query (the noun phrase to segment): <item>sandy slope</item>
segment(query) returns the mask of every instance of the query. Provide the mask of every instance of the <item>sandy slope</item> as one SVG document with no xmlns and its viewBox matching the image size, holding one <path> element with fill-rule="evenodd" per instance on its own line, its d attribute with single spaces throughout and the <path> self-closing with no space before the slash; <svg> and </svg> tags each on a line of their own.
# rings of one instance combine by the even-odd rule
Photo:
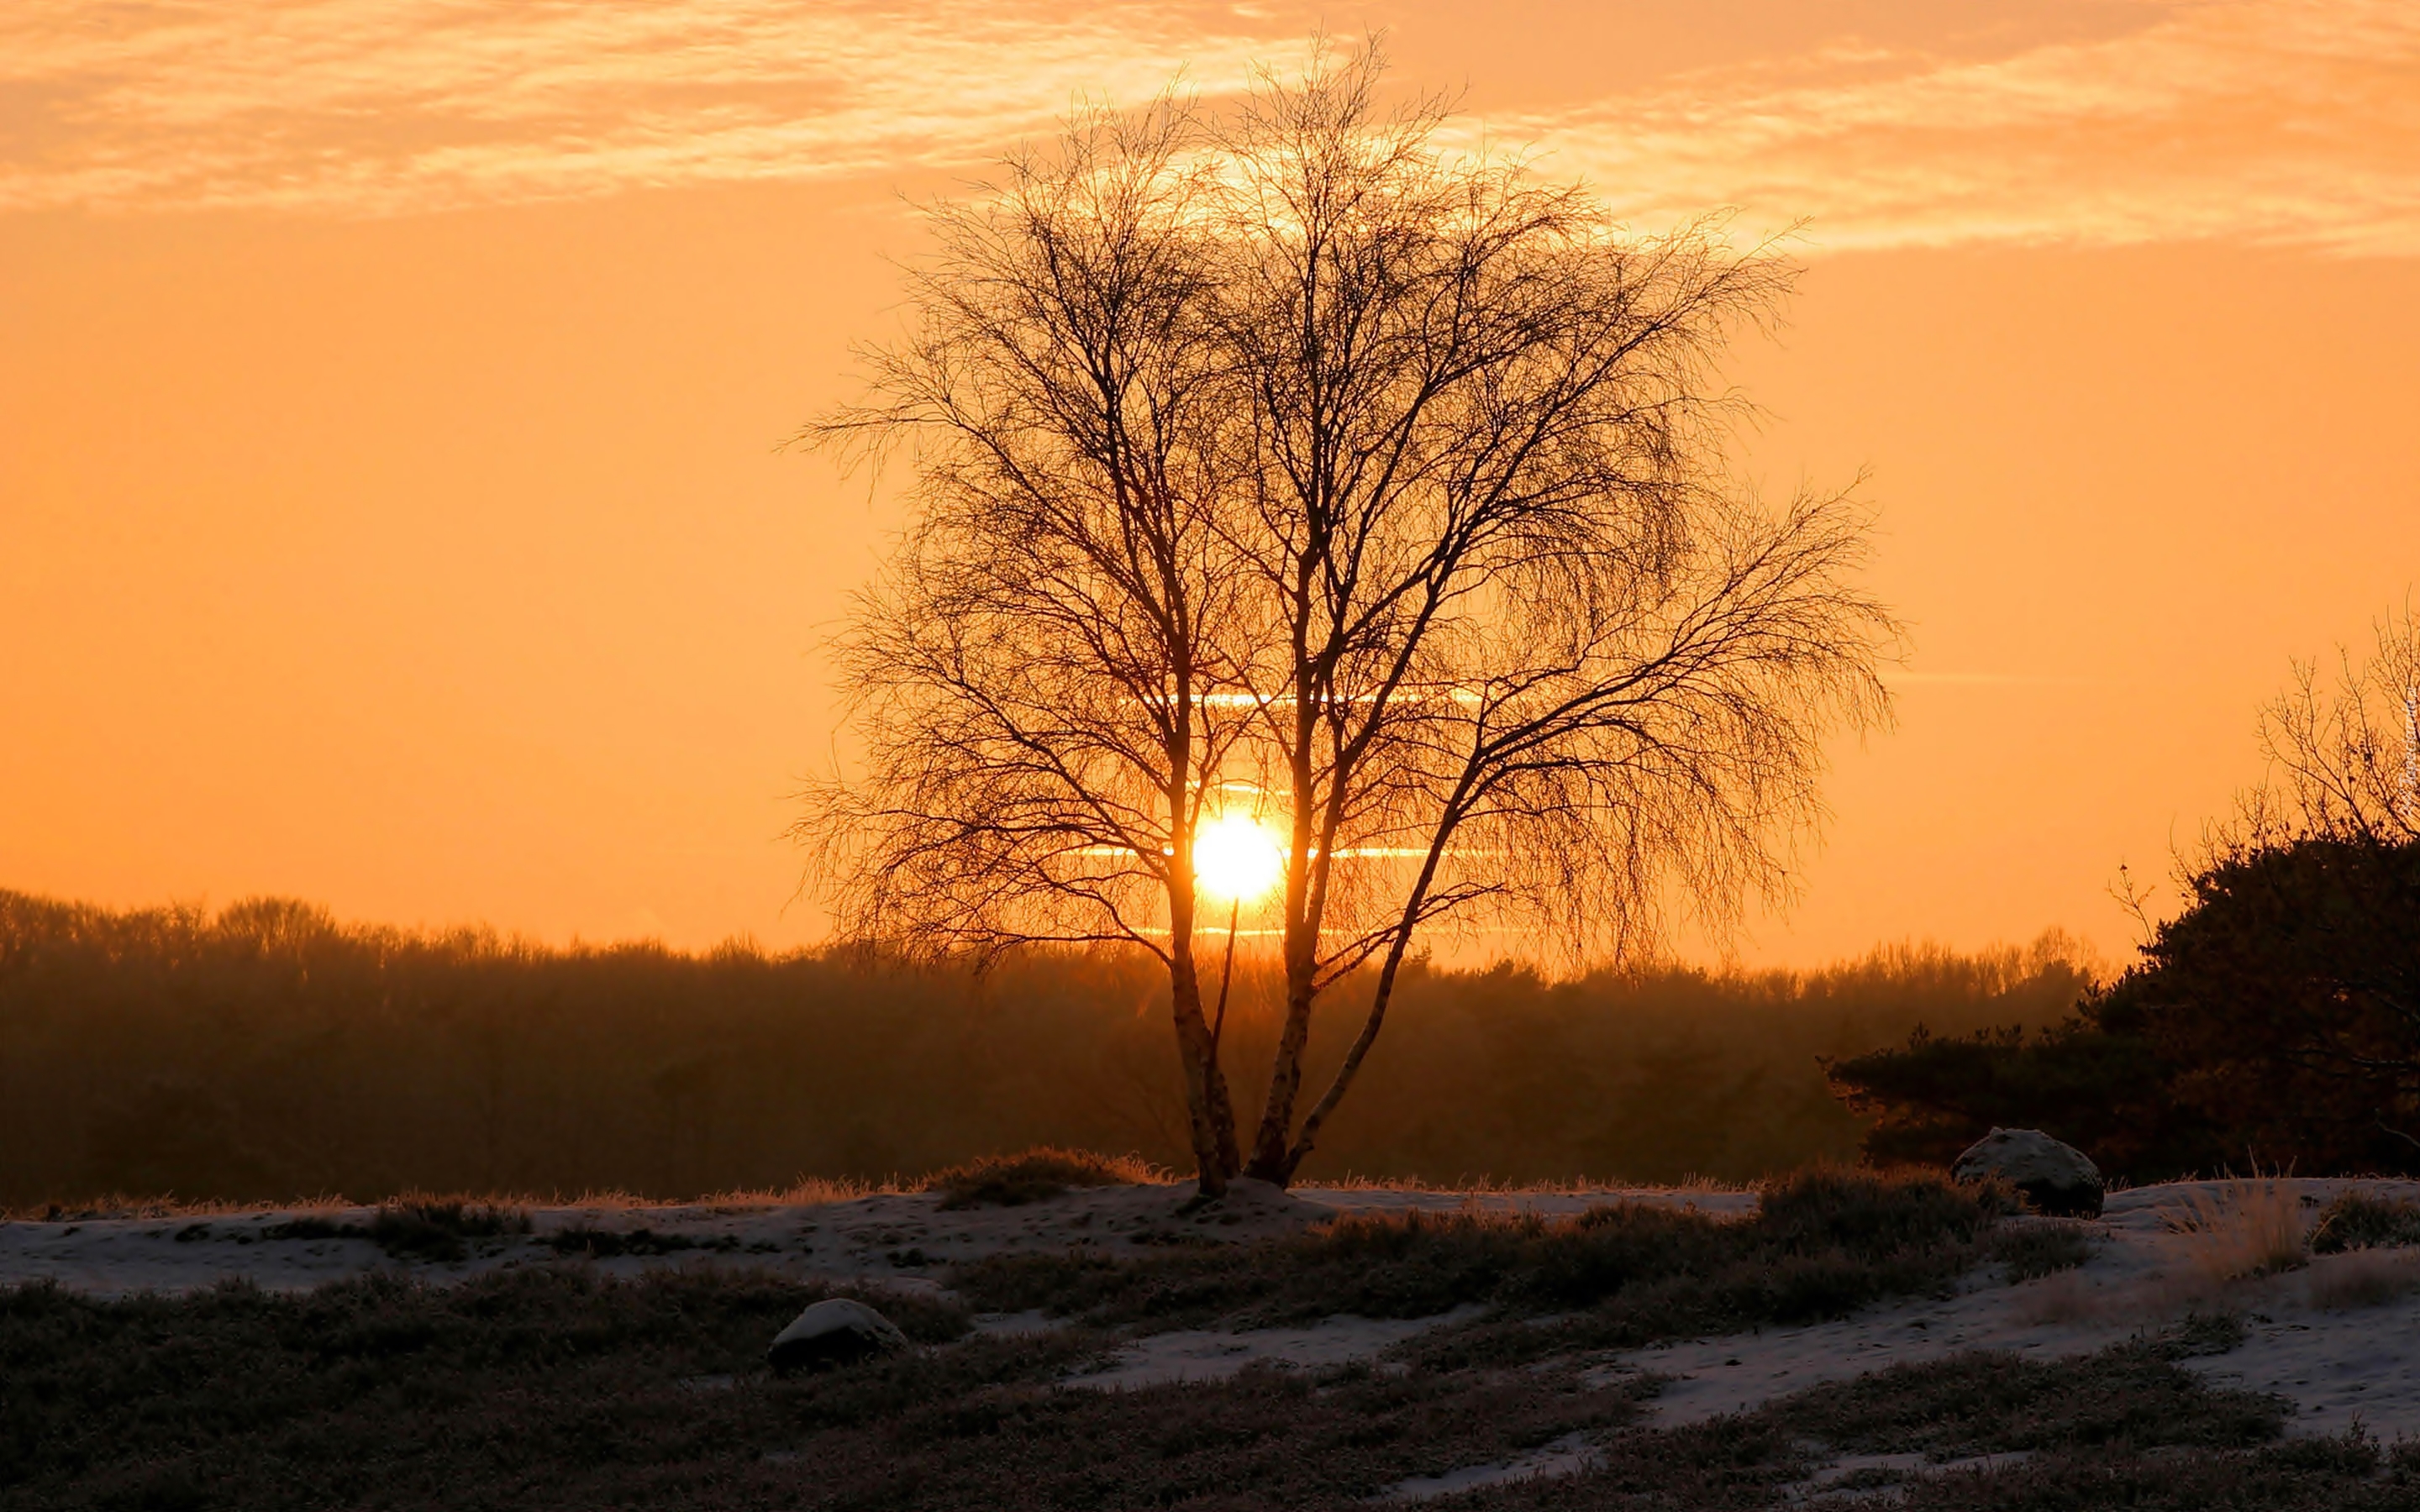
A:
<svg viewBox="0 0 2420 1512">
<path fill-rule="evenodd" d="M 559 1207 L 533 1210 L 533 1235 L 481 1242 L 462 1263 L 399 1265 L 365 1240 L 268 1238 L 298 1212 L 273 1211 L 198 1218 L 0 1223 L 0 1285 L 45 1279 L 94 1295 L 183 1289 L 240 1276 L 270 1288 L 296 1288 L 387 1267 L 442 1279 L 555 1258 L 547 1238 L 565 1229 L 647 1230 L 699 1245 L 659 1256 L 596 1261 L 602 1271 L 627 1274 L 649 1266 L 749 1264 L 797 1276 L 935 1288 L 939 1266 L 989 1254 L 1093 1246 L 1116 1254 L 1182 1238 L 1243 1241 L 1292 1230 L 1344 1211 L 1523 1208 L 1558 1215 L 1610 1200 L 1643 1200 L 1736 1214 L 1753 1208 L 1752 1194 L 1697 1190 L 1467 1195 L 1385 1190 L 1277 1190 L 1244 1182 L 1223 1204 L 1184 1212 L 1187 1187 L 1126 1187 L 1077 1192 L 1028 1207 L 947 1211 L 936 1195 L 887 1195 L 812 1206 Z M 2190 1362 L 2218 1379 L 2284 1395 L 2298 1407 L 2298 1431 L 2338 1432 L 2355 1417 L 2380 1435 L 2420 1434 L 2420 1291 L 2381 1305 L 2331 1312 L 2312 1300 L 2335 1271 L 2369 1258 L 2330 1256 L 2288 1275 L 2216 1288 L 2197 1278 L 2194 1239 L 2172 1228 L 2189 1201 L 2227 1202 L 2225 1184 L 2179 1182 L 2114 1195 L 2093 1258 L 2082 1271 L 2012 1287 L 1978 1274 L 1953 1298 L 1903 1304 L 1814 1327 L 1683 1343 L 1624 1356 L 1605 1377 L 1643 1370 L 1668 1379 L 1654 1408 L 1662 1422 L 1692 1421 L 1827 1381 L 1978 1347 L 2052 1356 L 2086 1352 L 2166 1324 L 2192 1308 L 2226 1307 L 2249 1318 L 2251 1337 L 2236 1350 Z M 1433 1323 L 1336 1319 L 1316 1326 L 1228 1334 L 1192 1330 L 1140 1338 L 1086 1384 L 1107 1386 L 1222 1376 L 1255 1361 L 1308 1366 L 1369 1356 Z M 2420 1198 L 2420 1182 L 2286 1181 L 2307 1215 L 2352 1184 L 2401 1198 Z M 308 1211 L 327 1222 L 367 1224 L 369 1209 Z M 1043 1319 L 985 1319 L 991 1329 L 1047 1326 Z"/>
</svg>

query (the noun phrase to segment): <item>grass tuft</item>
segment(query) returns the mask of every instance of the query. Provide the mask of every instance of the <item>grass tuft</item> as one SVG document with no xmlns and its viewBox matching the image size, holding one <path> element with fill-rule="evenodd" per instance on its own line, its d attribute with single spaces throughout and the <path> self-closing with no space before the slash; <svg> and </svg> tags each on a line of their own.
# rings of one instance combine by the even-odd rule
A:
<svg viewBox="0 0 2420 1512">
<path fill-rule="evenodd" d="M 2092 1287 L 2076 1270 L 2068 1270 L 2055 1273 L 2017 1299 L 2017 1317 L 2029 1326 L 2064 1325 L 2102 1316 L 2107 1309 L 2108 1296 Z"/>
<path fill-rule="evenodd" d="M 558 1254 L 602 1260 L 626 1256 L 653 1257 L 692 1250 L 737 1251 L 740 1242 L 735 1236 L 723 1235 L 702 1241 L 682 1235 L 660 1233 L 644 1227 L 626 1231 L 574 1226 L 550 1233 L 544 1242 Z"/>
<path fill-rule="evenodd" d="M 2323 1211 L 2310 1237 L 2310 1249 L 2317 1254 L 2333 1254 L 2357 1249 L 2420 1244 L 2420 1207 L 2408 1202 L 2383 1199 L 2355 1190 L 2345 1192 Z"/>
<path fill-rule="evenodd" d="M 467 1241 L 501 1239 L 530 1234 L 533 1226 L 527 1211 L 517 1206 L 456 1197 L 411 1196 L 380 1207 L 366 1226 L 307 1213 L 264 1228 L 262 1238 L 272 1241 L 365 1239 L 376 1243 L 392 1258 L 441 1263 L 458 1262 L 469 1257 Z"/>
<path fill-rule="evenodd" d="M 2240 1279 L 2270 1275 L 2304 1265 L 2310 1249 L 2298 1196 L 2280 1180 L 2261 1178 L 2195 1186 L 2165 1221 L 2170 1230 L 2183 1238 L 2187 1266 L 2203 1284 L 2216 1286 Z"/>
<path fill-rule="evenodd" d="M 2311 1304 L 2327 1311 L 2348 1311 L 2386 1304 L 2420 1290 L 2420 1257 L 2365 1248 L 2314 1266 L 2306 1283 Z"/>
<path fill-rule="evenodd" d="M 467 1257 L 466 1241 L 526 1235 L 533 1229 L 530 1217 L 523 1209 L 454 1198 L 414 1197 L 381 1205 L 367 1227 L 366 1236 L 392 1257 L 450 1262 Z"/>
<path fill-rule="evenodd" d="M 1072 1188 L 1165 1183 L 1171 1179 L 1169 1173 L 1134 1155 L 1112 1157 L 1083 1150 L 1038 1147 L 1012 1155 L 988 1157 L 937 1171 L 925 1180 L 924 1190 L 944 1193 L 944 1210 L 960 1210 L 981 1205 L 1017 1206 L 1062 1195 Z"/>
<path fill-rule="evenodd" d="M 2012 1222 L 1993 1234 L 1991 1245 L 1992 1257 L 2005 1267 L 2006 1279 L 2012 1284 L 2035 1280 L 2081 1267 L 2089 1260 L 2093 1243 L 2091 1234 L 2084 1225 L 2071 1220 L 2042 1220 Z"/>
<path fill-rule="evenodd" d="M 2287 1408 L 2279 1398 L 2213 1386 L 2177 1361 L 2208 1350 L 2201 1336 L 2188 1332 L 2159 1339 L 2125 1344 L 2073 1362 L 2046 1362 L 1999 1350 L 1976 1351 L 1930 1362 L 1900 1365 L 1784 1400 L 1763 1410 L 1795 1433 L 1844 1453 L 1925 1453 L 1937 1458 L 2126 1444 L 2135 1447 L 2246 1447 L 2279 1439 Z"/>
</svg>

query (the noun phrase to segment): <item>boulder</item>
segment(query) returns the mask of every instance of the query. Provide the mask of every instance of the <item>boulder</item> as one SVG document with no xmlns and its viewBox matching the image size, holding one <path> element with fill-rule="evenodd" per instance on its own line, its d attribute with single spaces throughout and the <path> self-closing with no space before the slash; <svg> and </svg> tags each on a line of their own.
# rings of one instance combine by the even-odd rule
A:
<svg viewBox="0 0 2420 1512">
<path fill-rule="evenodd" d="M 1960 1155 L 1952 1168 L 1953 1178 L 1963 1180 L 1997 1177 L 2019 1189 L 2040 1213 L 2057 1216 L 2099 1217 L 2103 1206 L 2104 1183 L 2096 1165 L 2081 1151 L 2040 1132 L 1995 1128 Z"/>
<path fill-rule="evenodd" d="M 876 1356 L 905 1351 L 910 1345 L 902 1332 L 878 1311 L 863 1304 L 847 1299 L 830 1299 L 812 1304 L 780 1333 L 768 1350 L 768 1362 L 777 1373 L 827 1368 Z"/>
</svg>

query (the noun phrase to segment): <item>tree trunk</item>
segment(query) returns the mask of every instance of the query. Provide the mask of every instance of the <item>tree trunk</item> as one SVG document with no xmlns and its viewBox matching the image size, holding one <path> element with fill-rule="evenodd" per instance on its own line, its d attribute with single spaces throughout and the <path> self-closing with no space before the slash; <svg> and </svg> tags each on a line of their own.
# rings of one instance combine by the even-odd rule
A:
<svg viewBox="0 0 2420 1512">
<path fill-rule="evenodd" d="M 1271 1081 L 1250 1163 L 1244 1173 L 1282 1185 L 1290 1179 L 1293 1164 L 1286 1159 L 1293 1134 L 1293 1113 L 1302 1080 L 1302 1061 L 1306 1050 L 1313 1006 L 1311 969 L 1315 964 L 1309 949 L 1297 950 L 1290 939 L 1286 962 L 1286 1012 L 1273 1063 Z"/>
<path fill-rule="evenodd" d="M 1264 1179 L 1289 1185 L 1301 1162 L 1311 1152 L 1322 1126 L 1349 1089 L 1368 1052 L 1382 1028 L 1411 932 L 1407 928 L 1396 935 L 1381 970 L 1373 1001 L 1363 1026 L 1326 1092 L 1304 1119 L 1300 1133 L 1283 1153 L 1281 1161 L 1271 1165 L 1272 1174 Z M 1252 1175 L 1260 1175 L 1261 1167 L 1257 1158 Z"/>
<path fill-rule="evenodd" d="M 1171 913 L 1180 923 L 1171 937 L 1171 1010 L 1180 1060 L 1184 1072 L 1190 1134 L 1201 1191 L 1206 1196 L 1220 1196 L 1240 1166 L 1232 1098 L 1218 1060 L 1218 1047 L 1204 1014 L 1197 964 L 1191 943 L 1191 900 L 1186 899 Z"/>
<path fill-rule="evenodd" d="M 1249 1174 L 1282 1186 L 1289 1185 L 1300 1165 L 1314 1147 L 1320 1129 L 1345 1095 L 1383 1026 L 1393 989 L 1444 850 L 1459 822 L 1454 813 L 1468 797 L 1468 779 L 1456 791 L 1448 815 L 1435 831 L 1386 955 L 1365 1022 L 1326 1090 L 1305 1119 L 1298 1135 L 1291 1132 L 1292 1104 L 1300 1082 L 1301 1042 L 1296 1042 L 1290 1057 L 1281 1046 L 1279 1061 L 1293 1078 L 1286 1091 L 1283 1121 L 1279 1121 L 1277 1089 L 1272 1086 L 1269 1119 L 1265 1119 Z M 1313 974 L 1316 969 L 1316 928 L 1304 931 L 1308 938 L 1301 951 L 1301 1041 L 1307 1041 Z M 1288 1036 L 1295 1030 L 1293 997 L 1297 989 L 1294 943 L 1290 938 L 1288 958 L 1289 1001 Z"/>
<path fill-rule="evenodd" d="M 1291 1139 L 1295 1103 L 1299 1092 L 1315 995 L 1319 932 L 1317 870 L 1326 858 L 1313 859 L 1312 810 L 1297 803 L 1288 872 L 1283 958 L 1286 995 L 1285 1012 L 1262 1119 L 1250 1162 L 1244 1174 L 1282 1185 L 1290 1179 L 1292 1167 L 1286 1158 Z M 1298 731 L 1293 776 L 1295 794 L 1309 793 L 1311 775 L 1307 754 L 1310 737 L 1308 726 Z"/>
</svg>

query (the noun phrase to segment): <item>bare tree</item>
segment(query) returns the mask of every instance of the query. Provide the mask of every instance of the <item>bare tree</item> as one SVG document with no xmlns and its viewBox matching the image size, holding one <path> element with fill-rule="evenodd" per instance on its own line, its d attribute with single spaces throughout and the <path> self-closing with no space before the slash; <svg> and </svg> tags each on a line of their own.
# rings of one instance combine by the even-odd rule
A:
<svg viewBox="0 0 2420 1512">
<path fill-rule="evenodd" d="M 1575 953 L 1656 938 L 1655 904 L 1675 883 L 1709 922 L 1723 923 L 1749 891 L 1777 891 L 1785 876 L 1776 842 L 1815 813 L 1821 734 L 1835 717 L 1869 723 L 1885 709 L 1874 655 L 1894 629 L 1882 609 L 1846 585 L 1864 556 L 1864 521 L 1841 500 L 1801 499 L 1773 517 L 1736 496 L 1723 469 L 1729 402 L 1711 363 L 1731 328 L 1767 316 L 1791 273 L 1769 255 L 1731 255 L 1705 224 L 1656 240 L 1622 238 L 1584 191 L 1534 184 L 1516 162 L 1447 159 L 1434 146 L 1444 113 L 1435 100 L 1382 116 L 1374 98 L 1381 62 L 1370 52 L 1348 65 L 1260 90 L 1227 133 L 1225 318 L 1250 408 L 1237 473 L 1256 490 L 1243 550 L 1264 577 L 1272 622 L 1254 681 L 1268 687 L 1259 732 L 1280 772 L 1292 821 L 1281 925 L 1288 1001 L 1249 1172 L 1288 1181 L 1359 1070 L 1383 1024 L 1399 964 L 1422 929 L 1451 921 L 1539 929 Z M 1373 956 L 1382 961 L 1360 1032 L 1323 1096 L 1296 1120 L 1304 1055 L 1319 999 Z"/>
<path fill-rule="evenodd" d="M 1117 943 L 1150 950 L 1169 966 L 1195 1157 L 1213 1190 L 1237 1164 L 1232 1105 L 1202 1011 L 1196 962 L 1191 840 L 1244 727 L 1226 627 L 1244 584 L 1214 514 L 1229 488 L 1214 421 L 1226 361 L 1202 314 L 1214 267 L 1198 215 L 1206 179 L 1182 157 L 1198 136 L 1190 115 L 1171 100 L 1134 120 L 1101 115 L 1068 135 L 1055 159 L 1019 158 L 978 202 L 931 209 L 939 252 L 910 273 L 920 325 L 902 345 L 868 349 L 872 397 L 808 429 L 806 439 L 878 454 L 903 441 L 914 446 L 915 511 L 883 579 L 864 594 L 838 660 L 865 737 L 866 781 L 816 786 L 800 826 L 847 933 L 915 953 L 993 953 L 1018 945 Z"/>
<path fill-rule="evenodd" d="M 2260 745 L 2270 771 L 2266 781 L 2243 800 L 2240 838 L 2257 841 L 2288 833 L 2391 844 L 2420 841 L 2420 624 L 2408 602 L 2399 619 L 2391 611 L 2373 626 L 2374 648 L 2358 665 L 2350 647 L 2339 647 L 2335 686 L 2322 686 L 2318 662 L 2295 663 L 2288 687 L 2261 711 Z"/>
<path fill-rule="evenodd" d="M 1448 152 L 1437 101 L 1383 112 L 1375 51 L 1291 82 L 1270 78 L 1223 119 L 1161 107 L 1139 124 L 1087 123 L 1047 162 L 1022 159 L 982 208 L 936 211 L 944 252 L 915 282 L 923 334 L 876 358 L 878 403 L 837 418 L 820 437 L 939 435 L 920 459 L 918 510 L 887 584 L 865 602 L 844 668 L 868 718 L 865 779 L 824 788 L 808 824 L 850 933 L 949 949 L 1041 940 L 1127 940 L 1167 960 L 1204 1190 L 1238 1172 L 1289 1181 L 1365 1062 L 1414 942 L 1440 930 L 1515 928 L 1574 959 L 1656 943 L 1677 904 L 1719 931 L 1755 896 L 1786 893 L 1791 844 L 1818 815 L 1823 738 L 1887 712 L 1876 668 L 1897 627 L 1853 582 L 1866 556 L 1866 520 L 1846 498 L 1805 496 L 1770 510 L 1736 486 L 1726 466 L 1737 406 L 1713 370 L 1732 332 L 1769 317 L 1792 273 L 1766 253 L 1733 254 L 1707 223 L 1656 239 L 1624 236 L 1584 190 L 1539 185 L 1518 162 Z M 1279 937 L 1286 997 L 1268 1091 L 1248 1159 L 1239 1145 L 1197 968 L 1193 841 L 1208 818 L 1243 809 L 1273 823 L 1283 884 L 1255 922 Z M 1346 1058 L 1308 1110 L 1300 1106 L 1311 1022 L 1342 983 L 1368 980 L 1372 995 Z"/>
</svg>

